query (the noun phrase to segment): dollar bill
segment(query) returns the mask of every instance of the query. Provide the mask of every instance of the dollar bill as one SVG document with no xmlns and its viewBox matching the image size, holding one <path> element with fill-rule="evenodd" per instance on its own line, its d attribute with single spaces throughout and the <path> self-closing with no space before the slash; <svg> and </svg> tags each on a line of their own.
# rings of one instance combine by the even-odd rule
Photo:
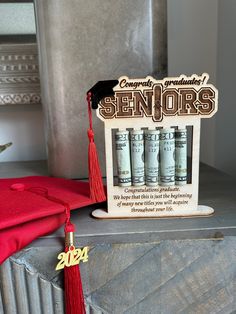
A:
<svg viewBox="0 0 236 314">
<path fill-rule="evenodd" d="M 144 169 L 144 137 L 143 130 L 132 130 L 131 133 L 131 155 L 132 175 L 132 184 L 135 186 L 145 185 L 145 179 L 144 174 L 145 170 Z"/>
<path fill-rule="evenodd" d="M 184 129 L 180 129 L 176 130 L 175 135 L 175 184 L 178 185 L 185 185 L 187 182 L 187 132 L 186 128 Z"/>
<path fill-rule="evenodd" d="M 145 175 L 146 185 L 149 186 L 154 186 L 158 185 L 159 169 L 159 141 L 160 131 L 158 130 L 146 130 L 145 133 Z"/>
<path fill-rule="evenodd" d="M 165 186 L 174 185 L 175 185 L 175 129 L 173 128 L 165 128 L 160 130 L 160 184 Z"/>
<path fill-rule="evenodd" d="M 121 186 L 131 186 L 131 173 L 130 152 L 129 131 L 117 131 L 115 134 L 115 145 L 117 160 L 118 180 L 118 185 Z"/>
</svg>

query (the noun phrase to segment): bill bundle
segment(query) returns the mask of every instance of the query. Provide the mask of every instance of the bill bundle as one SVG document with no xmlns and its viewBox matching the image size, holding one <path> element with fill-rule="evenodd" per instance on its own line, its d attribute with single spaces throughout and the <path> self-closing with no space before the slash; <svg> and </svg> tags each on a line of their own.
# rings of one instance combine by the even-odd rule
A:
<svg viewBox="0 0 236 314">
<path fill-rule="evenodd" d="M 187 128 L 163 128 L 161 129 L 135 130 L 120 130 L 115 133 L 115 145 L 117 161 L 118 179 L 118 186 L 140 186 L 144 185 L 151 186 L 163 185 L 161 186 L 182 185 L 187 184 Z"/>
</svg>

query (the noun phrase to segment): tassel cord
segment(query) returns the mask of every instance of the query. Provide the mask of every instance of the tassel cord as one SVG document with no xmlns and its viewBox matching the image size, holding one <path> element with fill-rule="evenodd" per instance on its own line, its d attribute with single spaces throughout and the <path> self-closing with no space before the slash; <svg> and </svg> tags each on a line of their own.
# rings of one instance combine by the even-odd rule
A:
<svg viewBox="0 0 236 314">
<path fill-rule="evenodd" d="M 70 207 L 68 203 L 64 201 L 49 194 L 47 189 L 42 187 L 32 187 L 26 190 L 28 191 L 41 196 L 53 202 L 60 204 L 65 207 L 66 220 L 65 222 L 66 226 L 68 224 L 70 224 Z"/>
</svg>

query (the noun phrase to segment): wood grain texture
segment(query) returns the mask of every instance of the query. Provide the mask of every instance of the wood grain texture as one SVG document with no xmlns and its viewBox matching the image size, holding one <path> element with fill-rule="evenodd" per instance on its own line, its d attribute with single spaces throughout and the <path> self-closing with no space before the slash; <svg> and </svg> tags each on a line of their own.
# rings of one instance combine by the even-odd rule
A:
<svg viewBox="0 0 236 314">
<path fill-rule="evenodd" d="M 235 296 L 236 290 L 236 237 L 227 237 L 223 240 L 167 240 L 162 242 L 118 244 L 113 245 L 105 244 L 99 244 L 92 247 L 88 263 L 80 264 L 84 290 L 86 298 L 87 313 L 100 314 L 160 314 L 190 313 L 197 314 L 234 313 L 236 309 L 236 300 Z M 32 302 L 37 305 L 39 299 L 41 304 L 37 313 L 61 313 L 63 304 L 62 293 L 62 272 L 55 280 L 55 273 L 49 271 L 53 266 L 53 260 L 56 256 L 56 249 L 43 248 L 45 249 L 32 249 L 20 252 L 2 265 L 0 273 L 1 290 L 0 307 L 4 308 L 4 313 L 19 314 L 28 313 L 25 309 L 32 306 Z M 38 278 L 38 283 L 35 287 L 35 278 Z"/>
<path fill-rule="evenodd" d="M 200 200 L 209 205 L 213 204 L 216 209 L 215 215 L 209 218 L 153 220 L 99 221 L 90 217 L 91 208 L 85 208 L 72 214 L 72 219 L 77 228 L 76 245 L 90 245 L 91 249 L 88 263 L 81 264 L 81 270 L 88 314 L 173 314 L 177 313 L 186 314 L 206 314 L 210 313 L 231 314 L 236 313 L 236 208 L 235 184 L 234 179 L 207 166 L 201 164 L 200 179 Z M 32 313 L 45 313 L 44 306 L 52 306 L 45 303 L 50 302 L 54 307 L 51 313 L 58 314 L 63 306 L 62 289 L 63 284 L 62 273 L 56 273 L 54 269 L 57 254 L 62 250 L 64 234 L 63 227 L 56 232 L 35 241 L 26 249 L 16 254 L 0 267 L 0 314 L 23 314 L 28 313 L 24 307 L 28 306 Z M 8 163 L 8 170 L 14 164 L 13 173 L 34 168 L 38 173 L 46 171 L 42 164 L 35 165 L 26 163 L 19 169 L 15 163 Z M 50 292 L 43 295 L 39 294 L 44 285 L 51 287 Z M 20 298 L 24 294 L 21 304 L 17 303 Z M 44 280 L 44 284 L 38 284 L 40 280 Z"/>
</svg>

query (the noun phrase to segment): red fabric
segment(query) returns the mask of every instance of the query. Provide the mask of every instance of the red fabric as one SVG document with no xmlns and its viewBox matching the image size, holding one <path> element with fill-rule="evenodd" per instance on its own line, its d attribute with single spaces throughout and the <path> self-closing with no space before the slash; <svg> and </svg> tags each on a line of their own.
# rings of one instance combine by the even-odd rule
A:
<svg viewBox="0 0 236 314">
<path fill-rule="evenodd" d="M 63 205 L 48 199 L 41 195 L 34 193 L 40 191 L 41 189 L 46 190 L 49 195 L 64 202 L 69 204 L 71 209 L 74 209 L 92 204 L 93 202 L 89 196 L 89 184 L 85 182 L 49 177 L 34 176 L 30 177 L 7 179 L 0 179 L 0 264 L 8 257 L 30 243 L 30 242 L 39 237 L 54 231 L 64 223 L 66 219 L 66 209 Z M 13 185 L 18 184 L 18 186 Z"/>
<path fill-rule="evenodd" d="M 75 266 L 66 267 L 65 265 L 64 271 L 64 275 L 65 295 L 65 306 L 66 314 L 86 314 L 85 307 L 83 291 L 82 283 L 79 265 L 73 265 Z"/>
<path fill-rule="evenodd" d="M 102 174 L 101 171 L 98 157 L 97 150 L 94 140 L 94 135 L 92 119 L 91 100 L 92 93 L 91 95 L 90 91 L 87 95 L 88 110 L 89 122 L 88 136 L 89 140 L 88 159 L 89 172 L 90 194 L 91 199 L 95 201 L 96 202 L 104 202 L 106 199 L 106 195 L 104 189 L 102 178 Z"/>
</svg>

